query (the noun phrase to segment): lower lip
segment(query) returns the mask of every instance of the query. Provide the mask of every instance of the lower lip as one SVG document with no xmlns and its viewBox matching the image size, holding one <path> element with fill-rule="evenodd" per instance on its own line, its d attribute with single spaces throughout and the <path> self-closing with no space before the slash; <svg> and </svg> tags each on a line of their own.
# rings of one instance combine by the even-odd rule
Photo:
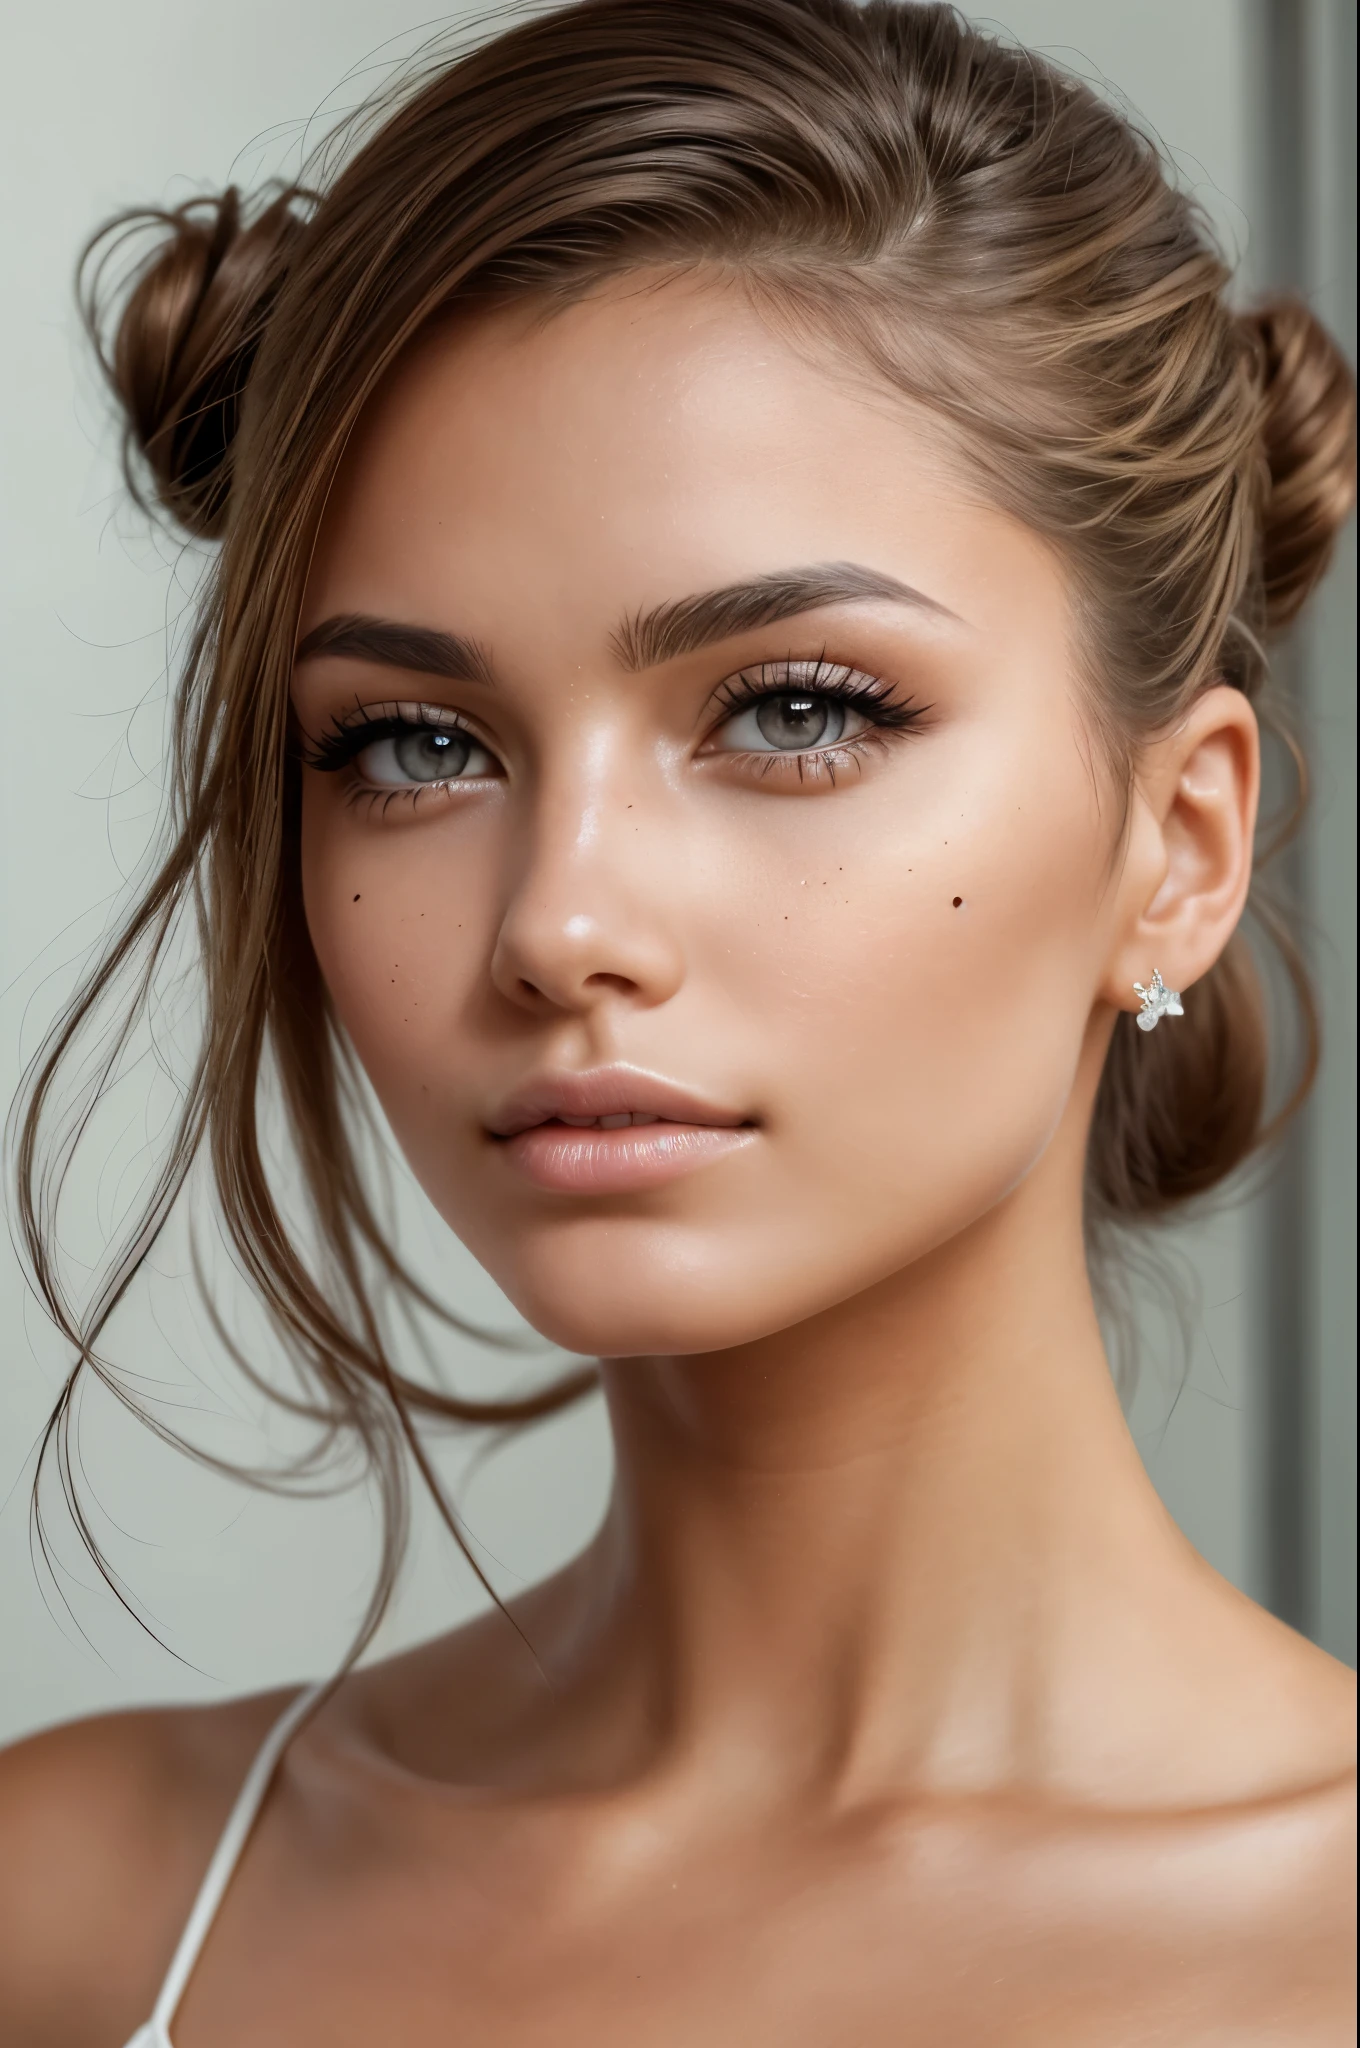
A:
<svg viewBox="0 0 1360 2048">
<path fill-rule="evenodd" d="M 721 1127 L 662 1122 L 611 1129 L 572 1127 L 552 1121 L 500 1142 L 500 1148 L 518 1171 L 540 1188 L 554 1192 L 580 1194 L 630 1193 L 667 1184 L 748 1145 L 756 1133 L 749 1127 Z"/>
</svg>

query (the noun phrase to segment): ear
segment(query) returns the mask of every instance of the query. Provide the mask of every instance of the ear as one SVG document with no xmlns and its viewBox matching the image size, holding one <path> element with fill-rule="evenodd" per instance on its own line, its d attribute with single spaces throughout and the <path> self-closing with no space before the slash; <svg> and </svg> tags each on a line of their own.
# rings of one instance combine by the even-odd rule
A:
<svg viewBox="0 0 1360 2048">
<path fill-rule="evenodd" d="M 1103 996 L 1118 1008 L 1133 1011 L 1140 1007 L 1133 981 L 1147 984 L 1158 970 L 1168 988 L 1182 991 L 1204 975 L 1220 956 L 1241 917 L 1251 879 L 1260 772 L 1259 730 L 1253 709 L 1240 691 L 1218 684 L 1198 697 L 1181 723 L 1146 747 L 1137 766 L 1126 858 L 1121 876 L 1119 936 Z"/>
</svg>

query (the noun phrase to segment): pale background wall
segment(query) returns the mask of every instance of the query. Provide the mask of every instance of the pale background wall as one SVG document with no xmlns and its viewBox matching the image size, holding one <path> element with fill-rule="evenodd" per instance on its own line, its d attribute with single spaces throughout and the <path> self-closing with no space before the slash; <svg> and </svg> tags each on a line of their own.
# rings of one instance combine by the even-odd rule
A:
<svg viewBox="0 0 1360 2048">
<path fill-rule="evenodd" d="M 155 817 L 164 685 L 195 567 L 121 507 L 105 405 L 79 344 L 68 284 L 76 251 L 92 226 L 114 209 L 295 166 L 301 146 L 420 40 L 396 0 L 65 0 L 12 15 L 2 41 L 8 92 L 0 177 L 7 204 L 0 332 L 0 687 L 4 703 L 0 801 L 0 1089 L 7 1095 L 80 954 L 96 939 Z M 1353 1657 L 1354 1509 L 1353 1089 L 1349 1035 L 1354 989 L 1354 701 L 1353 545 L 1301 661 L 1324 742 L 1323 816 L 1304 856 L 1304 878 L 1325 924 L 1319 954 L 1335 1028 L 1322 1106 L 1279 1194 L 1222 1210 L 1176 1239 L 1197 1294 L 1184 1388 L 1170 1329 L 1151 1316 L 1135 1428 L 1159 1487 L 1191 1537 L 1232 1577 Z M 27 1506 L 33 1448 L 60 1376 L 60 1359 L 10 1260 L 0 1274 L 0 1737 L 117 1702 L 218 1695 L 322 1670 L 342 1647 L 361 1605 L 374 1535 L 370 1506 L 357 1495 L 298 1503 L 244 1491 L 175 1456 L 100 1398 L 86 1403 L 79 1454 L 114 1561 L 166 1648 L 142 1635 L 64 1539 L 56 1566 L 69 1609 L 32 1567 Z M 1352 117 L 1337 96 L 1355 9 L 1323 0 L 1139 0 L 1013 0 L 998 17 L 1021 38 L 1118 87 L 1155 127 L 1227 236 L 1259 278 L 1293 272 L 1354 340 L 1353 274 L 1338 266 L 1355 203 L 1343 160 Z M 458 1482 L 469 1526 L 496 1583 L 507 1591 L 566 1556 L 593 1528 L 608 1480 L 608 1444 L 596 1405 L 498 1454 Z M 115 1325 L 109 1348 L 216 1449 L 250 1458 L 283 1435 L 241 1387 L 194 1310 L 184 1231 L 173 1232 Z M 105 1147 L 81 1189 L 71 1249 L 86 1258 L 145 1160 L 165 1093 L 112 1104 Z M 479 1604 L 470 1575 L 425 1516 L 405 1585 L 381 1640 L 389 1648 L 446 1626 Z M 450 1294 L 505 1325 L 510 1312 L 415 1197 L 405 1197 L 406 1234 Z M 1290 121 L 1278 118 L 1280 49 L 1307 19 Z M 263 1360 L 269 1345 L 228 1273 L 227 1315 Z M 469 1351 L 458 1364 L 465 1385 L 491 1385 L 505 1368 Z"/>
</svg>

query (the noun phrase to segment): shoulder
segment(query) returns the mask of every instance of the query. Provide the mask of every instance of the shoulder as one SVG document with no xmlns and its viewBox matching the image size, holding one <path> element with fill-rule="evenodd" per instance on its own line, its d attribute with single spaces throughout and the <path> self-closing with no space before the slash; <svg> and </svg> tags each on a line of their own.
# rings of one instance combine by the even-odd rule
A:
<svg viewBox="0 0 1360 2048">
<path fill-rule="evenodd" d="M 1179 1617 L 1172 1683 L 1162 1690 L 1154 1725 L 1159 1759 L 1159 1796 L 1167 1805 L 1288 1810 L 1297 1796 L 1301 1812 L 1320 1811 L 1310 1795 L 1352 1783 L 1356 1765 L 1356 1672 L 1223 1580 L 1199 1560 L 1209 1594 Z"/>
<path fill-rule="evenodd" d="M 1356 1813 L 1355 1673 L 1268 1614 L 1255 1609 L 1252 1655 L 1232 1667 L 1237 1685 L 1197 1718 L 1195 1744 L 1210 1736 L 1217 1750 L 1217 1767 L 1204 1775 L 1206 1797 L 1188 1800 L 1148 1834 L 1151 1853 L 1140 1870 L 1160 1954 L 1183 1954 L 1187 1973 L 1227 2037 L 1319 2045 L 1353 2039 Z"/>
<path fill-rule="evenodd" d="M 212 1849 L 256 1749 L 289 1695 L 277 1692 L 214 1706 L 121 1712 L 57 1726 L 0 1753 L 0 2036 L 16 2048 L 108 2048 L 129 2036 L 147 2017 Z"/>
<path fill-rule="evenodd" d="M 1226 1783 L 1214 1787 L 1224 1804 L 1206 1803 L 1202 1837 L 1215 1878 L 1205 1886 L 1206 1899 L 1225 1928 L 1235 1928 L 1258 1969 L 1279 1985 L 1282 2001 L 1297 1998 L 1300 2018 L 1319 2002 L 1330 2011 L 1348 2008 L 1353 1964 L 1357 1818 L 1356 1733 L 1356 1673 L 1274 1617 L 1243 1602 L 1252 1625 L 1251 1656 L 1229 1665 L 1235 1684 L 1207 1720 Z"/>
<path fill-rule="evenodd" d="M 1205 1894 L 1197 1901 L 1183 1899 L 1184 1925 L 1199 1926 L 1223 1973 L 1223 2009 L 1247 2036 L 1251 2024 L 1262 2030 L 1262 2038 L 1302 2044 L 1354 2041 L 1356 1850 L 1356 1774 L 1351 1768 L 1330 1779 L 1241 1813 L 1235 1826 L 1226 1826 L 1210 1854 L 1193 1860 Z"/>
</svg>

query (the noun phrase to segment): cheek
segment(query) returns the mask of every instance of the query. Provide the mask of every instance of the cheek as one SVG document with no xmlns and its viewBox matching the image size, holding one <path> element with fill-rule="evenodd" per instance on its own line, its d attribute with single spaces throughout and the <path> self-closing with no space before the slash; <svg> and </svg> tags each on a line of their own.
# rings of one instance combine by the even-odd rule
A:
<svg viewBox="0 0 1360 2048">
<path fill-rule="evenodd" d="M 491 896 L 486 835 L 457 820 L 458 845 L 448 844 L 454 819 L 363 829 L 343 812 L 329 790 L 304 792 L 302 828 L 302 884 L 308 930 L 332 1004 L 402 1142 L 426 1114 L 430 1095 L 457 1065 L 456 1027 L 475 999 L 489 944 L 485 928 Z"/>
<path fill-rule="evenodd" d="M 946 1235 L 1002 1197 L 1038 1158 L 1067 1106 L 1085 1036 L 1101 952 L 1101 887 L 1106 854 L 1088 782 L 1081 775 L 1037 777 L 1028 795 L 1004 748 L 960 776 L 921 775 L 919 787 L 950 785 L 953 799 L 887 806 L 873 824 L 784 885 L 785 907 L 775 910 L 752 950 L 750 1004 L 768 1025 L 770 1066 L 781 1071 L 776 1113 L 795 1159 L 791 1180 L 801 1189 L 833 1189 L 837 1211 L 888 1233 Z"/>
</svg>

